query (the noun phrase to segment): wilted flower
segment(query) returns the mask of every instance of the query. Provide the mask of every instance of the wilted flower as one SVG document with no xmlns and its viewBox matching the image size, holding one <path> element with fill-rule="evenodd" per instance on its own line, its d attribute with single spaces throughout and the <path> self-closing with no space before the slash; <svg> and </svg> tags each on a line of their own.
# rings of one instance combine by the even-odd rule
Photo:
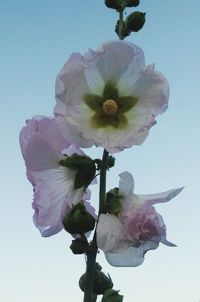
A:
<svg viewBox="0 0 200 302">
<path fill-rule="evenodd" d="M 68 142 L 65 138 L 63 138 L 58 130 L 54 119 L 45 117 L 35 117 L 26 121 L 26 126 L 21 129 L 20 136 L 20 144 L 27 170 L 27 176 L 34 188 L 34 194 L 33 207 L 35 211 L 33 219 L 36 226 L 40 231 L 42 236 L 50 236 L 55 234 L 63 228 L 63 223 L 62 223 L 64 215 L 70 212 L 73 205 L 77 204 L 83 199 L 85 200 L 90 198 L 90 192 L 84 193 L 84 187 L 77 189 L 74 188 L 74 182 L 76 171 L 68 168 L 60 164 L 60 160 L 65 159 L 73 154 L 84 154 L 81 150 Z M 87 201 L 85 205 L 88 211 L 94 214 L 94 210 Z"/>
<path fill-rule="evenodd" d="M 90 50 L 83 56 L 78 53 L 73 53 L 67 62 L 58 74 L 56 84 L 56 93 L 57 103 L 55 107 L 55 115 L 56 121 L 63 135 L 71 142 L 82 147 L 88 147 L 93 145 L 100 146 L 112 153 L 118 152 L 133 145 L 139 145 L 144 141 L 148 134 L 149 130 L 155 123 L 155 116 L 164 112 L 167 107 L 169 92 L 168 83 L 164 76 L 160 73 L 154 70 L 154 65 L 145 66 L 144 53 L 139 47 L 129 42 L 119 41 L 104 43 L 97 51 Z"/>
<path fill-rule="evenodd" d="M 153 195 L 136 195 L 133 193 L 134 185 L 134 181 L 132 176 L 129 172 L 120 173 L 119 194 L 121 202 L 121 210 L 118 215 L 110 214 L 101 214 L 99 220 L 97 228 L 97 241 L 99 248 L 104 251 L 107 261 L 114 266 L 137 266 L 143 263 L 145 253 L 150 250 L 157 248 L 160 242 L 169 246 L 176 246 L 166 239 L 166 227 L 162 218 L 162 216 L 157 213 L 153 205 L 157 203 L 161 203 L 169 201 L 181 192 L 182 188 L 170 190 L 166 192 Z"/>
</svg>

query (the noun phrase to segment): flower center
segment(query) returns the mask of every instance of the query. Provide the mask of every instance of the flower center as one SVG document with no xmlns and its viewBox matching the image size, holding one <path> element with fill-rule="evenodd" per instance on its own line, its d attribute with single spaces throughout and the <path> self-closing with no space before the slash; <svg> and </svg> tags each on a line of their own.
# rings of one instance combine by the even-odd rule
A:
<svg viewBox="0 0 200 302">
<path fill-rule="evenodd" d="M 102 108 L 104 113 L 108 115 L 112 115 L 116 113 L 118 109 L 118 105 L 115 100 L 111 99 L 108 99 L 103 103 Z"/>
</svg>

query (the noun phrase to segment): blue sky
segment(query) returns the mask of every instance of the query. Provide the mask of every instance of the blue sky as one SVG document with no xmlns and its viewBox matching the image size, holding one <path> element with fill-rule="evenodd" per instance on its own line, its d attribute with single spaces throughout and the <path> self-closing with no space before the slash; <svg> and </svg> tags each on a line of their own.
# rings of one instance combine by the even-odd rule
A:
<svg viewBox="0 0 200 302">
<path fill-rule="evenodd" d="M 1 240 L 0 259 L 1 274 L 0 279 L 0 300 L 6 302 L 28 302 L 81 301 L 82 295 L 78 288 L 77 281 L 85 268 L 83 256 L 73 256 L 68 248 L 71 237 L 64 232 L 47 239 L 42 238 L 32 222 L 32 188 L 25 177 L 25 169 L 18 142 L 18 134 L 26 119 L 36 114 L 52 115 L 54 104 L 54 85 L 56 75 L 71 53 L 77 51 L 83 53 L 89 48 L 97 48 L 102 42 L 117 39 L 113 29 L 118 15 L 104 6 L 103 0 L 67 1 L 61 0 L 23 1 L 8 0 L 0 3 L 0 62 L 1 142 L 1 205 L 0 236 Z M 199 60 L 200 46 L 199 17 L 200 5 L 198 0 L 188 1 L 151 1 L 143 0 L 138 8 L 142 11 L 146 11 L 146 24 L 143 30 L 127 39 L 144 48 L 147 64 L 156 63 L 156 68 L 168 78 L 171 91 L 169 108 L 165 114 L 159 117 L 157 125 L 152 128 L 149 136 L 142 146 L 134 147 L 116 155 L 116 165 L 108 177 L 108 189 L 118 184 L 118 173 L 128 170 L 135 176 L 136 193 L 146 194 L 160 192 L 185 185 L 184 192 L 169 203 L 156 207 L 163 216 L 168 229 L 168 239 L 177 244 L 178 248 L 168 248 L 164 246 L 147 254 L 144 264 L 137 268 L 113 268 L 107 264 L 101 252 L 98 258 L 106 272 L 111 273 L 116 289 L 121 289 L 125 302 L 138 301 L 166 302 L 170 301 L 183 302 L 198 302 L 200 298 L 199 280 L 200 270 L 200 241 L 199 237 L 200 223 L 200 205 L 198 192 L 200 163 L 199 122 L 200 103 Z M 102 151 L 94 148 L 88 152 L 93 156 L 100 155 Z M 93 198 L 97 198 L 97 189 L 94 187 Z"/>
</svg>

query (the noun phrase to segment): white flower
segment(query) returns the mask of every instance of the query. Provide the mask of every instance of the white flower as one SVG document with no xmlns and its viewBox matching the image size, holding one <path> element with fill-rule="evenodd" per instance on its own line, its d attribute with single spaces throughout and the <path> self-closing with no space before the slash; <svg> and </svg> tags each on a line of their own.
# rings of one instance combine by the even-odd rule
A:
<svg viewBox="0 0 200 302">
<path fill-rule="evenodd" d="M 56 121 L 63 135 L 72 143 L 81 147 L 88 147 L 93 145 L 100 146 L 112 153 L 118 152 L 133 145 L 140 145 L 146 138 L 152 125 L 156 124 L 155 117 L 163 112 L 167 108 L 169 93 L 168 83 L 162 74 L 154 70 L 154 65 L 145 66 L 143 51 L 137 46 L 129 42 L 119 41 L 104 43 L 97 51 L 90 50 L 83 57 L 78 53 L 73 53 L 67 62 L 58 74 L 56 84 L 56 95 L 57 103 L 55 107 L 55 115 Z"/>
<path fill-rule="evenodd" d="M 20 136 L 20 144 L 27 170 L 27 177 L 32 184 L 34 189 L 33 208 L 35 211 L 33 219 L 36 226 L 40 231 L 42 236 L 47 237 L 58 233 L 63 227 L 63 219 L 65 215 L 71 211 L 73 205 L 77 204 L 82 200 L 90 199 L 90 192 L 84 193 L 84 187 L 76 189 L 74 187 L 74 182 L 76 171 L 68 168 L 60 164 L 60 160 L 65 159 L 73 154 L 84 154 L 81 150 L 68 142 L 60 133 L 53 118 L 43 117 L 35 117 L 27 121 L 26 126 L 21 129 Z M 94 216 L 94 210 L 86 200 L 85 205 L 88 211 Z"/>
<path fill-rule="evenodd" d="M 144 260 L 144 256 L 147 251 L 158 248 L 160 242 L 169 246 L 176 246 L 166 239 L 166 227 L 162 218 L 162 216 L 157 213 L 153 205 L 157 203 L 163 203 L 170 200 L 180 193 L 183 188 L 174 189 L 166 192 L 153 195 L 136 195 L 133 193 L 134 185 L 134 181 L 132 176 L 129 172 L 120 173 L 119 194 L 121 205 L 121 209 L 119 215 L 109 214 L 100 214 L 99 221 L 97 227 L 97 241 L 98 247 L 104 251 L 107 261 L 114 266 L 139 266 Z"/>
</svg>

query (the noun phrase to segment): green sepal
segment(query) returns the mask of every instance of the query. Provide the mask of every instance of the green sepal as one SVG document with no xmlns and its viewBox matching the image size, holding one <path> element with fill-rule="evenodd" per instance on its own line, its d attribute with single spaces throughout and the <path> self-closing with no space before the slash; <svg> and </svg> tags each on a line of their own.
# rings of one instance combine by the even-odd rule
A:
<svg viewBox="0 0 200 302">
<path fill-rule="evenodd" d="M 113 156 L 109 156 L 108 161 L 108 165 L 107 163 L 108 169 L 114 167 L 115 163 L 115 158 Z"/>
<path fill-rule="evenodd" d="M 89 157 L 85 155 L 83 155 L 73 154 L 72 156 L 68 157 L 65 159 L 60 161 L 59 163 L 63 166 L 73 170 L 77 170 L 76 175 L 75 173 L 74 188 L 77 189 L 83 187 L 85 190 L 93 180 L 95 177 L 96 172 L 96 168 L 95 161 L 93 160 Z"/>
<path fill-rule="evenodd" d="M 87 211 L 85 207 L 83 202 L 81 202 L 79 203 L 73 207 L 70 213 L 65 215 L 63 221 L 63 225 L 65 230 L 71 234 L 83 234 L 94 229 L 95 225 L 96 222 L 94 217 L 88 212 Z"/>
<path fill-rule="evenodd" d="M 74 184 L 75 189 L 77 189 L 83 187 L 86 189 L 92 181 L 94 179 L 96 172 L 96 166 L 94 161 L 93 160 L 90 164 L 86 165 L 82 168 L 79 169 L 76 174 Z"/>
<path fill-rule="evenodd" d="M 121 196 L 119 194 L 119 189 L 117 188 L 115 188 L 111 190 L 106 194 L 105 208 L 105 212 L 110 213 L 108 214 L 113 214 L 117 216 L 121 211 L 122 204 L 121 203 Z"/>
<path fill-rule="evenodd" d="M 60 165 L 71 169 L 76 170 L 80 168 L 90 164 L 92 161 L 93 160 L 89 157 L 85 155 L 79 155 L 74 153 L 75 154 L 71 154 L 73 155 L 66 158 L 67 159 L 61 160 L 59 161 Z"/>
<path fill-rule="evenodd" d="M 135 7 L 139 5 L 140 4 L 140 0 L 125 0 L 125 6 L 128 7 Z"/>
<path fill-rule="evenodd" d="M 127 31 L 136 32 L 138 32 L 144 25 L 145 21 L 145 17 L 146 13 L 140 12 L 138 11 L 136 11 L 132 13 L 127 17 L 125 22 L 126 24 Z"/>
<path fill-rule="evenodd" d="M 88 249 L 88 242 L 82 238 L 78 238 L 74 240 L 72 240 L 72 244 L 70 245 L 70 249 L 71 249 L 73 253 L 77 255 L 78 254 L 82 254 L 86 253 L 86 252 Z"/>
<path fill-rule="evenodd" d="M 101 302 L 122 302 L 123 300 L 123 296 L 121 295 L 119 295 L 119 291 L 117 291 L 113 289 L 107 289 L 104 294 L 102 298 Z"/>
</svg>

